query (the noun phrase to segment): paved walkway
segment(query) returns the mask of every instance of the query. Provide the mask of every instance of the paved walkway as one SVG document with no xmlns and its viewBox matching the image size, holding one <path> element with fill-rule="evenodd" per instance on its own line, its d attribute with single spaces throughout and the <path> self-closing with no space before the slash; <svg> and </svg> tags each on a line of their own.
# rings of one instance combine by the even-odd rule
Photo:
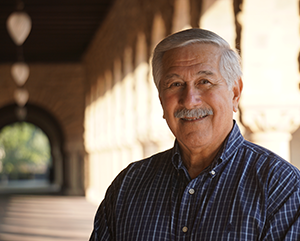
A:
<svg viewBox="0 0 300 241">
<path fill-rule="evenodd" d="M 49 196 L 35 195 L 0 195 L 0 241 L 81 241 L 88 240 L 92 229 L 94 215 L 98 207 L 87 202 L 84 197 Z"/>
</svg>

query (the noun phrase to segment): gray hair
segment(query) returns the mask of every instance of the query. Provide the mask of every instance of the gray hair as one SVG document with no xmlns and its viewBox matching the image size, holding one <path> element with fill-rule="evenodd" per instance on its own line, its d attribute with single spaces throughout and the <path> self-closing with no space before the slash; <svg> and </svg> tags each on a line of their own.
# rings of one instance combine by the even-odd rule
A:
<svg viewBox="0 0 300 241">
<path fill-rule="evenodd" d="M 162 60 L 164 53 L 169 50 L 177 48 L 182 47 L 195 43 L 204 43 L 211 44 L 215 45 L 219 47 L 221 51 L 221 56 L 219 66 L 221 75 L 225 80 L 227 84 L 229 89 L 231 89 L 234 83 L 242 76 L 240 56 L 237 52 L 230 48 L 230 45 L 222 38 L 218 35 L 210 31 L 202 29 L 198 29 L 194 28 L 175 33 L 169 36 L 164 39 L 158 44 L 154 50 L 152 61 L 152 70 L 154 81 L 158 90 L 159 90 L 159 84 L 161 79 L 162 71 Z"/>
</svg>

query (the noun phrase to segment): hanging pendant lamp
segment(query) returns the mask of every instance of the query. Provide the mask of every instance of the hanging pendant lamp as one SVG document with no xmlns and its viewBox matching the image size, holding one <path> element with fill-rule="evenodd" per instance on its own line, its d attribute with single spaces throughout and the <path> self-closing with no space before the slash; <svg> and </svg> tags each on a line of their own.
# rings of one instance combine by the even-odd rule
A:
<svg viewBox="0 0 300 241">
<path fill-rule="evenodd" d="M 32 25 L 30 16 L 27 13 L 23 12 L 14 12 L 8 17 L 7 22 L 7 29 L 10 36 L 16 45 L 21 46 L 27 38 L 31 30 Z"/>
<path fill-rule="evenodd" d="M 29 98 L 29 94 L 27 90 L 23 88 L 19 88 L 14 91 L 14 96 L 15 102 L 19 105 L 17 106 L 24 107 L 27 102 Z"/>
<path fill-rule="evenodd" d="M 17 85 L 21 87 L 22 86 L 25 84 L 29 76 L 30 71 L 29 67 L 26 63 L 22 62 L 16 62 L 18 63 L 14 63 L 11 68 L 11 74 L 13 78 Z"/>
</svg>

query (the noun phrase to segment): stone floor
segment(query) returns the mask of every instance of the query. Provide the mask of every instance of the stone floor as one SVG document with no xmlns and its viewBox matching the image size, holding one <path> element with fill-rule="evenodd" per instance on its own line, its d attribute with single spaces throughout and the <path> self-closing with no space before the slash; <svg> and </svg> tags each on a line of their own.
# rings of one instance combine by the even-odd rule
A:
<svg viewBox="0 0 300 241">
<path fill-rule="evenodd" d="M 68 241 L 81 241 L 88 240 L 92 229 L 94 215 L 98 207 L 86 201 L 84 197 L 49 196 L 45 195 L 8 195 L 0 194 L 0 241 Z"/>
</svg>

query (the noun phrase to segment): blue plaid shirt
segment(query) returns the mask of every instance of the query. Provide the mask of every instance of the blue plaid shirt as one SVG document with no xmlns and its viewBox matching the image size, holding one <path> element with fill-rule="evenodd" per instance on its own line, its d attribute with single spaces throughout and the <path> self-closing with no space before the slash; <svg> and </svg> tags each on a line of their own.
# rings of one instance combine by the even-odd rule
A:
<svg viewBox="0 0 300 241">
<path fill-rule="evenodd" d="M 245 140 L 240 133 L 238 126 L 235 124 L 222 149 L 210 166 L 203 171 L 197 178 L 191 179 L 181 159 L 178 145 L 175 141 L 174 148 L 138 162 L 132 163 L 118 175 L 107 191 L 105 198 L 99 208 L 95 217 L 94 228 L 90 240 L 144 241 L 153 240 L 203 240 L 208 241 L 231 240 L 275 240 L 300 241 L 300 174 L 299 170 L 272 152 Z"/>
</svg>

